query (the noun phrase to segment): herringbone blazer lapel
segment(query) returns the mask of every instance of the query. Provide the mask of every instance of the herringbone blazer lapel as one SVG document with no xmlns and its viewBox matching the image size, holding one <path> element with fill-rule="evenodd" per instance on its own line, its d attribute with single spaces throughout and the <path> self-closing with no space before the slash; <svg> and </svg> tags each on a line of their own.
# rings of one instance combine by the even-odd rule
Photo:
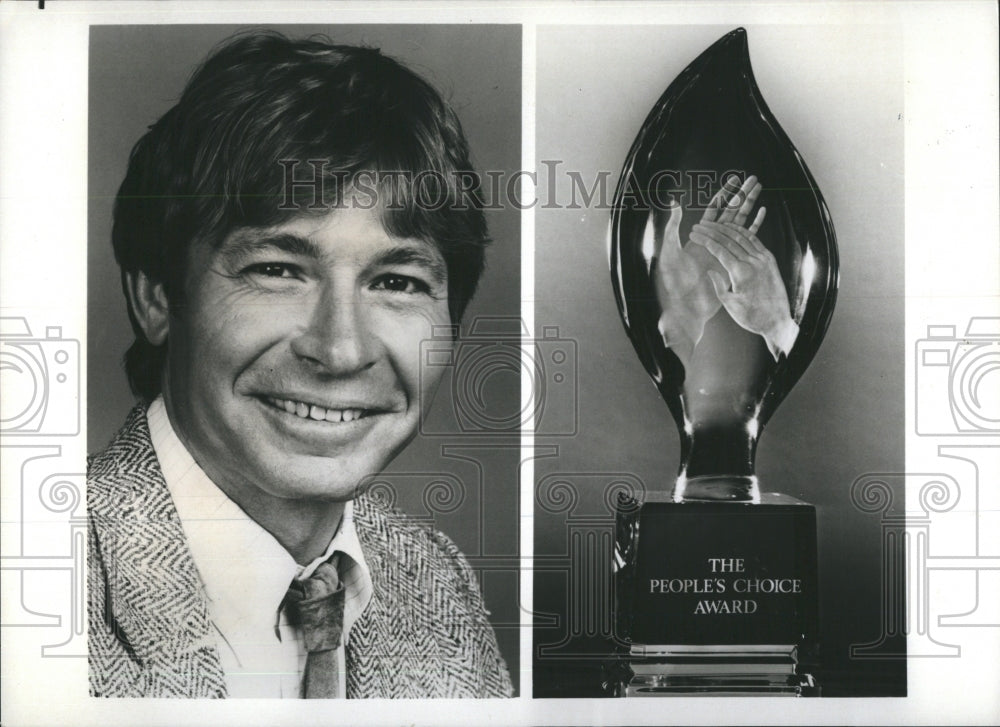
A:
<svg viewBox="0 0 1000 727">
<path fill-rule="evenodd" d="M 510 697 L 511 685 L 473 572 L 457 547 L 445 535 L 421 524 L 367 494 L 355 499 L 354 515 L 357 531 L 372 578 L 374 590 L 371 602 L 351 632 L 348 648 L 348 696 L 354 698 L 471 698 Z"/>
<path fill-rule="evenodd" d="M 95 696 L 226 697 L 224 676 L 201 582 L 152 445 L 143 407 L 135 407 L 109 447 L 88 463 L 89 559 L 89 639 L 91 694 Z M 355 523 L 374 586 L 373 598 L 351 632 L 347 653 L 348 696 L 355 698 L 388 697 L 509 697 L 512 688 L 473 574 L 463 556 L 447 537 L 415 522 L 366 494 L 355 500 Z"/>
<path fill-rule="evenodd" d="M 121 696 L 126 692 L 144 696 L 225 697 L 225 683 L 201 582 L 150 440 L 144 407 L 135 407 L 111 445 L 88 464 L 88 510 L 91 523 L 92 553 L 99 561 L 90 565 L 91 637 L 99 643 L 91 645 L 92 691 Z"/>
</svg>

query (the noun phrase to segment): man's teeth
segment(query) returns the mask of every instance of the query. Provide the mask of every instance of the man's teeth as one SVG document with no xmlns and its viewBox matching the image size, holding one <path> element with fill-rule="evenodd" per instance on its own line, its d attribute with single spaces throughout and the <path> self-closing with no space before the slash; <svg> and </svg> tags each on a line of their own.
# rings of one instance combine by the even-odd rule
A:
<svg viewBox="0 0 1000 727">
<path fill-rule="evenodd" d="M 361 409 L 329 409 L 292 400 L 272 399 L 273 403 L 287 412 L 302 418 L 308 418 L 319 421 L 338 422 L 349 422 L 361 418 L 365 412 Z"/>
</svg>

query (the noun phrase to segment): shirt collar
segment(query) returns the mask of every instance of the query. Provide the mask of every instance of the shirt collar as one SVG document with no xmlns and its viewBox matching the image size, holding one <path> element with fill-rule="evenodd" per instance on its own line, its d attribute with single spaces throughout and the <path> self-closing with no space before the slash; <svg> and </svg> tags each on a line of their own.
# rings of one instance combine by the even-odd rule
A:
<svg viewBox="0 0 1000 727">
<path fill-rule="evenodd" d="M 173 430 L 161 395 L 154 400 L 147 412 L 152 444 L 179 517 L 208 600 L 213 620 L 224 634 L 257 626 L 272 625 L 292 578 L 307 577 L 336 551 L 341 551 L 341 570 L 352 574 L 344 580 L 349 609 L 345 603 L 344 628 L 346 634 L 370 601 L 372 590 L 371 576 L 355 529 L 352 501 L 346 503 L 341 523 L 325 552 L 306 566 L 300 566 L 272 535 L 253 520 L 210 479 L 196 462 Z"/>
</svg>

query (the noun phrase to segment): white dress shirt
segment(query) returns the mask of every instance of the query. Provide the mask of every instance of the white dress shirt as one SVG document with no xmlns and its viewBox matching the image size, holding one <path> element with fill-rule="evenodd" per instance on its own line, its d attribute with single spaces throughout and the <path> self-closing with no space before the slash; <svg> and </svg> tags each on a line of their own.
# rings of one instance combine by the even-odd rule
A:
<svg viewBox="0 0 1000 727">
<path fill-rule="evenodd" d="M 301 644 L 301 632 L 288 624 L 280 607 L 292 578 L 305 578 L 336 552 L 341 552 L 339 570 L 345 589 L 343 642 L 348 643 L 351 627 L 366 608 L 372 596 L 372 580 L 354 527 L 352 503 L 347 501 L 340 526 L 324 554 L 303 567 L 267 532 L 211 481 L 178 438 L 169 419 L 161 396 L 150 405 L 147 415 L 152 444 L 177 511 L 208 602 L 209 615 L 216 632 L 229 697 L 299 697 L 306 653 Z M 345 696 L 344 644 L 338 650 L 340 682 L 339 696 Z"/>
</svg>

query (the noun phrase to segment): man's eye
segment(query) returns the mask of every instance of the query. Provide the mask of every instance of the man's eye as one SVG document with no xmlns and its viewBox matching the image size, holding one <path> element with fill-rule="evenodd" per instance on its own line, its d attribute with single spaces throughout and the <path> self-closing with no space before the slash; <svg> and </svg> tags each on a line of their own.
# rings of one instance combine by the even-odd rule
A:
<svg viewBox="0 0 1000 727">
<path fill-rule="evenodd" d="M 388 274 L 379 277 L 374 282 L 372 288 L 380 290 L 386 290 L 391 292 L 410 293 L 427 293 L 431 290 L 427 284 L 420 280 L 409 276 L 394 274 Z"/>
<path fill-rule="evenodd" d="M 244 272 L 254 275 L 271 278 L 298 278 L 298 267 L 283 263 L 260 263 L 249 266 Z"/>
</svg>

